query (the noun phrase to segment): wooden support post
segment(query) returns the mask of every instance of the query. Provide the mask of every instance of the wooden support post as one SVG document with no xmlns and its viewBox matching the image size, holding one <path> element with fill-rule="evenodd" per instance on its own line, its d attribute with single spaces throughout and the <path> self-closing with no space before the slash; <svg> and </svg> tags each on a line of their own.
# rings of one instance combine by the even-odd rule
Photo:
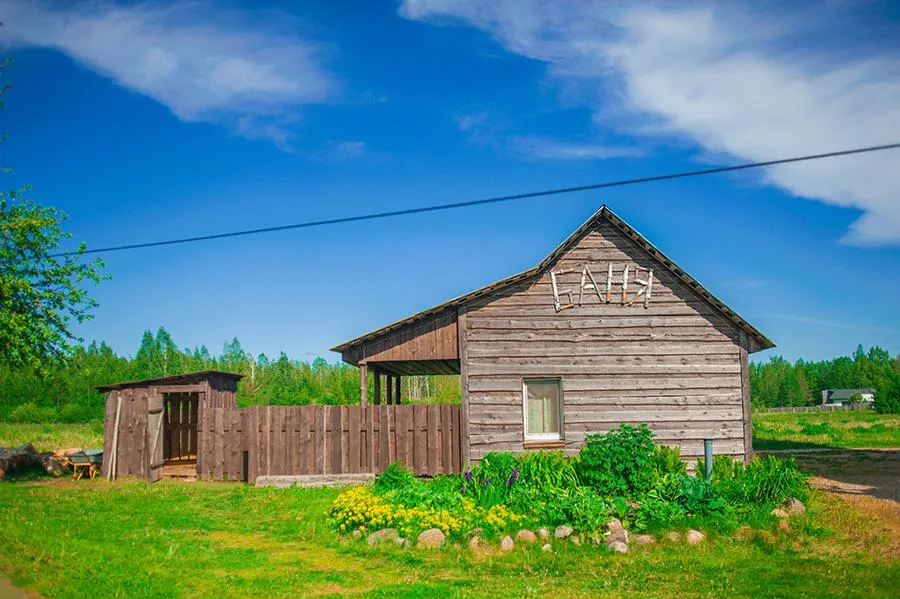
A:
<svg viewBox="0 0 900 599">
<path fill-rule="evenodd" d="M 381 405 L 381 372 L 374 368 L 372 370 L 374 381 L 374 396 L 373 401 L 375 405 Z"/>
<path fill-rule="evenodd" d="M 391 405 L 393 401 L 393 375 L 387 373 L 386 378 L 386 404 Z"/>
<path fill-rule="evenodd" d="M 397 374 L 396 378 L 395 391 L 395 396 L 394 405 L 401 405 L 401 376 Z"/>
<path fill-rule="evenodd" d="M 360 380 L 360 406 L 366 406 L 368 398 L 368 368 L 366 362 L 359 362 Z"/>
</svg>

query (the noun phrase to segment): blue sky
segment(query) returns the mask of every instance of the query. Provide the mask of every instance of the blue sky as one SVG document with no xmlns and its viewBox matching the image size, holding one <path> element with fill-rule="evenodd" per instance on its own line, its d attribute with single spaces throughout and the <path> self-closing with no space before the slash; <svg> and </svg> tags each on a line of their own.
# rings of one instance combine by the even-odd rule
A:
<svg viewBox="0 0 900 599">
<path fill-rule="evenodd" d="M 194 2 L 188 3 L 60 2 L 0 0 L 1 40 L 14 61 L 5 76 L 12 85 L 2 117 L 3 163 L 15 169 L 6 186 L 32 182 L 34 199 L 66 210 L 74 240 L 100 247 L 351 215 L 900 141 L 900 5 L 886 2 L 758 3 L 652 3 L 425 0 L 400 2 Z M 87 340 L 106 339 L 118 352 L 134 353 L 143 330 L 165 326 L 180 345 L 219 348 L 234 335 L 253 353 L 335 359 L 327 347 L 534 265 L 604 202 L 779 345 L 772 353 L 815 360 L 852 352 L 858 343 L 900 351 L 900 150 L 792 166 L 400 218 L 155 249 L 104 254 L 112 280 L 98 288 L 96 318 L 75 330 Z"/>
</svg>

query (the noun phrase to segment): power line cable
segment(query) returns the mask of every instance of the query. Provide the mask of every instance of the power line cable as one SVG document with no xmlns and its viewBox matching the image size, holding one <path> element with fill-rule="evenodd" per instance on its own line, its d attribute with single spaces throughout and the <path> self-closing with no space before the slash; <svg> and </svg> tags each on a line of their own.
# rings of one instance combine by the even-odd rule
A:
<svg viewBox="0 0 900 599">
<path fill-rule="evenodd" d="M 674 173 L 562 188 L 494 197 L 415 208 L 343 217 L 276 226 L 150 242 L 113 246 L 102 248 L 85 250 L 82 254 L 91 254 L 180 244 L 281 231 L 387 218 L 506 202 L 586 191 L 641 184 L 779 165 L 881 151 L 900 148 L 900 143 L 874 146 L 760 162 Z M 71 251 L 51 255 L 55 257 L 77 255 L 79 252 Z"/>
</svg>

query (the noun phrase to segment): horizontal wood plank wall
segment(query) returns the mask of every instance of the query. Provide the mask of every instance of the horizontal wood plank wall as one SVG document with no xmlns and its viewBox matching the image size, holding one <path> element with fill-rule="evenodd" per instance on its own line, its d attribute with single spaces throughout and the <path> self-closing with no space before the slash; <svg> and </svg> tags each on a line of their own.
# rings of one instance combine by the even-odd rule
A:
<svg viewBox="0 0 900 599">
<path fill-rule="evenodd" d="M 370 406 L 259 406 L 247 408 L 202 408 L 198 425 L 201 453 L 198 457 L 200 478 L 217 480 L 243 480 L 243 453 L 248 451 L 249 465 L 248 480 L 253 481 L 259 475 L 290 475 L 382 472 L 393 461 L 400 461 L 418 475 L 460 472 L 460 405 L 428 405 Z"/>
<path fill-rule="evenodd" d="M 556 276 L 563 304 L 568 290 L 577 304 L 583 264 L 589 267 L 604 291 L 608 264 L 614 265 L 613 302 L 603 304 L 593 291 L 585 290 L 583 305 L 556 313 L 550 273 L 467 305 L 465 343 L 467 349 L 468 423 L 471 459 L 478 460 L 488 451 L 524 451 L 523 377 L 560 377 L 563 382 L 563 429 L 566 453 L 575 454 L 588 434 L 606 432 L 622 423 L 647 422 L 661 444 L 679 446 L 689 461 L 703 454 L 703 438 L 714 438 L 714 452 L 743 457 L 745 451 L 740 336 L 735 326 L 697 293 L 636 244 L 608 223 L 601 223 L 558 260 L 552 271 L 573 270 Z M 645 280 L 649 269 L 653 270 L 652 296 L 646 308 L 642 298 L 630 306 L 620 304 L 622 270 L 630 265 L 629 300 L 635 293 L 634 273 L 636 265 Z"/>
</svg>

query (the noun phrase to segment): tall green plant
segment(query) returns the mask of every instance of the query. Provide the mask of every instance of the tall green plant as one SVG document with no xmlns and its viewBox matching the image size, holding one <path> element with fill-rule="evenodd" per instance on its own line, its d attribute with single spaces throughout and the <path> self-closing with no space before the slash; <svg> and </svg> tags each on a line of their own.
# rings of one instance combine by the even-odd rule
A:
<svg viewBox="0 0 900 599">
<path fill-rule="evenodd" d="M 653 434 L 645 424 L 635 427 L 625 424 L 605 434 L 589 435 L 579 454 L 577 465 L 577 473 L 582 483 L 593 488 L 602 495 L 610 497 L 621 496 L 633 496 L 649 489 L 652 484 L 654 476 L 654 451 Z"/>
</svg>

